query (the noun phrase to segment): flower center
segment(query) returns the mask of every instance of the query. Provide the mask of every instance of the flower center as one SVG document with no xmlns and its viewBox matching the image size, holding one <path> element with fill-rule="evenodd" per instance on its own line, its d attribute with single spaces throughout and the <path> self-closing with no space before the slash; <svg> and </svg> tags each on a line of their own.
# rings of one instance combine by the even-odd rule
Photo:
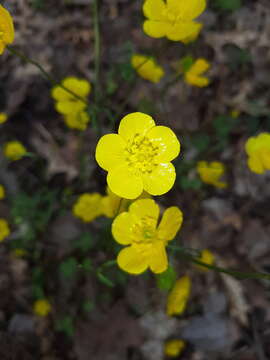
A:
<svg viewBox="0 0 270 360">
<path fill-rule="evenodd" d="M 171 10 L 172 9 L 165 9 L 163 12 L 163 16 L 167 18 L 168 21 L 174 25 L 175 24 L 181 20 L 181 15 L 177 14 L 176 12 Z"/>
<path fill-rule="evenodd" d="M 156 230 L 156 219 L 153 218 L 149 216 L 145 216 L 138 222 L 134 225 L 133 233 L 134 235 L 134 243 L 139 244 L 144 244 L 144 245 L 148 244 L 150 245 L 155 241 L 156 237 L 155 238 Z"/>
<path fill-rule="evenodd" d="M 128 142 L 127 146 L 125 149 L 125 159 L 128 164 L 128 166 L 140 174 L 151 173 L 155 168 L 158 165 L 155 158 L 158 154 L 159 147 L 154 144 L 151 140 L 146 137 L 139 134 L 135 134 L 134 138 Z"/>
</svg>

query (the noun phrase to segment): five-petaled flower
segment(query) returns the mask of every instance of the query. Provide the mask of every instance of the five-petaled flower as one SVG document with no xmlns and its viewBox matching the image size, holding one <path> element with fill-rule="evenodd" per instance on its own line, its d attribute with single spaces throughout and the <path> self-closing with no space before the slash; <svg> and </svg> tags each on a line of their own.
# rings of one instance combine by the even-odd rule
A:
<svg viewBox="0 0 270 360">
<path fill-rule="evenodd" d="M 176 282 L 173 288 L 169 294 L 168 296 L 167 303 L 167 315 L 169 316 L 178 315 L 182 314 L 185 310 L 186 308 L 187 302 L 189 298 L 191 290 L 191 280 L 188 276 L 184 276 L 179 279 Z"/>
<path fill-rule="evenodd" d="M 185 82 L 191 85 L 199 87 L 204 87 L 208 86 L 210 81 L 208 77 L 202 76 L 210 67 L 210 66 L 209 62 L 202 58 L 198 58 L 185 73 L 184 76 Z"/>
<path fill-rule="evenodd" d="M 158 225 L 159 213 L 159 207 L 155 201 L 151 199 L 140 199 L 131 204 L 128 212 L 124 212 L 116 217 L 112 225 L 112 233 L 116 241 L 122 245 L 129 245 L 120 251 L 117 258 L 117 262 L 120 268 L 125 271 L 132 274 L 140 274 L 148 268 L 155 273 L 163 273 L 168 267 L 168 261 L 165 247 L 169 241 L 173 240 L 181 226 L 183 219 L 183 215 L 179 208 L 173 207 L 166 209 L 159 224 Z"/>
<path fill-rule="evenodd" d="M 158 83 L 164 75 L 164 71 L 161 66 L 160 66 L 156 63 L 152 57 L 142 55 L 138 54 L 134 54 L 131 59 L 131 62 L 132 66 L 141 77 L 154 83 Z"/>
<path fill-rule="evenodd" d="M 101 168 L 108 171 L 107 179 L 108 185 L 114 193 L 123 198 L 132 199 L 139 197 L 144 190 L 152 195 L 162 195 L 169 191 L 172 187 L 175 181 L 175 169 L 171 162 L 180 153 L 180 144 L 176 136 L 170 128 L 163 126 L 156 126 L 152 117 L 142 113 L 131 113 L 122 119 L 119 126 L 118 134 L 108 134 L 102 137 L 99 141 L 96 150 L 96 159 Z"/>
<path fill-rule="evenodd" d="M 225 188 L 227 187 L 227 183 L 220 181 L 220 178 L 224 175 L 225 171 L 225 165 L 220 162 L 215 161 L 209 163 L 205 161 L 199 161 L 197 165 L 197 171 L 202 181 L 207 184 L 212 185 L 218 188 Z"/>
<path fill-rule="evenodd" d="M 201 30 L 201 24 L 195 21 L 194 20 L 205 10 L 206 4 L 206 0 L 165 0 L 145 0 L 143 7 L 144 14 L 147 19 L 144 23 L 143 27 L 145 33 L 151 37 L 157 38 L 166 37 L 170 40 L 175 41 L 181 41 L 193 36 Z"/>
<path fill-rule="evenodd" d="M 253 173 L 262 174 L 268 170 L 270 170 L 270 133 L 265 132 L 258 135 L 259 136 L 249 138 L 245 145 L 245 149 L 248 156 L 248 166 Z"/>
<path fill-rule="evenodd" d="M 1 5 L 0 6 L 0 55 L 3 53 L 7 45 L 11 44 L 14 40 L 14 35 L 15 37 L 14 31 L 14 27 L 12 18 L 9 12 Z"/>
</svg>

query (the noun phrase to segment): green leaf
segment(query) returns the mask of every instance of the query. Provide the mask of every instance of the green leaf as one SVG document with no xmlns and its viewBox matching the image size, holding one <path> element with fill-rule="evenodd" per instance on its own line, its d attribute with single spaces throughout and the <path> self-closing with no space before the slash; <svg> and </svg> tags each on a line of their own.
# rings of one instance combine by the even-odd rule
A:
<svg viewBox="0 0 270 360">
<path fill-rule="evenodd" d="M 108 278 L 100 272 L 99 273 L 98 271 L 97 276 L 100 282 L 107 286 L 112 288 L 114 287 L 114 283 Z"/>
<path fill-rule="evenodd" d="M 84 259 L 81 265 L 84 270 L 84 271 L 88 272 L 92 271 L 93 267 L 92 268 L 92 263 L 90 259 Z"/>
<path fill-rule="evenodd" d="M 242 0 L 215 0 L 215 4 L 218 8 L 222 10 L 233 11 L 238 10 L 242 5 Z"/>
<path fill-rule="evenodd" d="M 90 250 L 93 246 L 93 239 L 91 233 L 87 232 L 84 232 L 75 242 L 74 247 L 79 249 L 83 252 L 86 252 Z"/>
<path fill-rule="evenodd" d="M 197 134 L 199 135 L 195 135 L 191 140 L 192 143 L 196 148 L 199 152 L 203 152 L 204 151 L 209 147 L 210 143 L 210 136 L 209 136 L 206 134 Z"/>
<path fill-rule="evenodd" d="M 69 258 L 60 264 L 60 271 L 65 278 L 69 279 L 73 278 L 73 277 L 77 271 L 78 267 L 78 263 L 76 259 L 72 257 Z"/>
<path fill-rule="evenodd" d="M 192 56 L 185 56 L 187 57 L 183 57 L 180 62 L 181 64 L 182 70 L 185 74 L 188 71 L 193 64 L 194 62 L 194 60 Z"/>
<path fill-rule="evenodd" d="M 87 300 L 83 303 L 82 307 L 83 311 L 87 313 L 90 313 L 95 307 L 95 305 L 93 301 Z"/>
<path fill-rule="evenodd" d="M 179 183 L 180 187 L 184 190 L 192 189 L 195 190 L 199 190 L 201 188 L 202 184 L 201 180 L 197 178 L 195 179 L 190 179 L 186 176 L 182 176 L 181 178 L 180 176 Z"/>
<path fill-rule="evenodd" d="M 61 319 L 57 321 L 56 326 L 56 330 L 59 331 L 63 332 L 69 337 L 73 337 L 75 331 L 73 322 L 73 318 L 70 315 L 66 315 Z"/>
<path fill-rule="evenodd" d="M 160 274 L 156 275 L 157 284 L 158 288 L 162 290 L 163 291 L 170 291 L 170 290 L 173 286 L 176 280 L 177 276 L 176 272 L 175 271 L 171 265 L 169 265 L 168 269 L 164 272 Z"/>
</svg>

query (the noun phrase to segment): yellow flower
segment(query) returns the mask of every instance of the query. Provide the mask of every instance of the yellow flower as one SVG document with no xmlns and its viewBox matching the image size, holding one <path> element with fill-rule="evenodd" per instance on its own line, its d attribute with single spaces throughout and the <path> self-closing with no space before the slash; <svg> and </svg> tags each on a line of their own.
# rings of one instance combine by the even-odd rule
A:
<svg viewBox="0 0 270 360">
<path fill-rule="evenodd" d="M 168 267 L 168 261 L 165 247 L 169 241 L 173 240 L 181 226 L 183 219 L 183 213 L 176 207 L 170 207 L 164 213 L 158 226 L 159 211 L 159 207 L 155 201 L 151 199 L 140 199 L 131 204 L 128 212 L 124 212 L 116 217 L 112 225 L 112 233 L 116 241 L 122 245 L 130 245 L 119 252 L 117 259 L 117 263 L 121 269 L 131 274 L 140 274 L 150 267 L 151 271 L 155 273 L 163 273 Z"/>
<path fill-rule="evenodd" d="M 3 113 L 0 113 L 0 124 L 1 124 L 5 123 L 8 119 L 8 118 L 7 114 Z"/>
<path fill-rule="evenodd" d="M 213 265 L 215 261 L 215 258 L 212 252 L 206 249 L 202 251 L 201 254 L 200 258 L 198 258 L 198 260 L 208 265 Z M 208 268 L 203 266 L 197 265 L 197 268 L 203 271 L 208 271 Z"/>
<path fill-rule="evenodd" d="M 245 145 L 245 149 L 248 156 L 248 166 L 252 172 L 254 172 L 258 174 L 262 174 L 268 170 L 270 170 L 270 133 L 265 132 L 258 135 L 259 136 L 249 138 Z"/>
<path fill-rule="evenodd" d="M 237 119 L 241 113 L 239 110 L 235 109 L 231 111 L 231 117 Z"/>
<path fill-rule="evenodd" d="M 180 143 L 172 130 L 167 127 L 161 126 L 155 126 L 155 123 L 151 116 L 138 112 L 129 114 L 122 119 L 119 126 L 118 134 L 108 134 L 102 137 L 99 141 L 96 150 L 96 159 L 101 168 L 108 171 L 107 179 L 108 185 L 114 193 L 123 198 L 132 199 L 139 197 L 144 190 L 152 195 L 160 195 L 164 194 L 170 190 L 174 184 L 176 175 L 174 167 L 170 161 L 177 157 L 180 151 Z"/>
<path fill-rule="evenodd" d="M 64 116 L 64 120 L 66 125 L 70 128 L 72 129 L 83 130 L 81 131 L 86 130 L 88 124 L 90 120 L 90 118 L 87 112 L 83 111 L 81 111 L 77 113 L 71 113 Z"/>
<path fill-rule="evenodd" d="M 33 310 L 36 315 L 41 317 L 45 317 L 46 316 L 50 313 L 52 309 L 51 304 L 47 301 L 49 300 L 43 299 L 42 299 L 35 301 L 35 302 L 33 306 Z"/>
<path fill-rule="evenodd" d="M 195 30 L 194 28 L 194 32 L 192 34 L 181 40 L 184 44 L 188 44 L 195 41 L 198 38 L 203 27 L 202 23 L 201 25 L 200 23 L 199 25 Z"/>
<path fill-rule="evenodd" d="M 20 159 L 25 155 L 27 151 L 23 144 L 21 142 L 17 141 L 10 141 L 4 145 L 4 155 L 10 160 L 15 161 Z"/>
<path fill-rule="evenodd" d="M 15 248 L 12 252 L 12 255 L 14 255 L 14 257 L 18 258 L 23 257 L 27 255 L 27 251 L 24 249 L 19 248 Z"/>
<path fill-rule="evenodd" d="M 167 0 L 166 2 L 163 0 L 145 0 L 143 7 L 143 11 L 146 18 L 148 18 L 144 23 L 143 27 L 146 34 L 151 37 L 156 38 L 166 37 L 170 40 L 175 41 L 181 41 L 194 34 L 202 25 L 194 20 L 205 10 L 206 4 L 206 0 Z"/>
<path fill-rule="evenodd" d="M 5 219 L 0 218 L 0 242 L 2 242 L 5 238 L 9 236 L 10 232 L 10 229 L 8 223 Z"/>
<path fill-rule="evenodd" d="M 133 67 L 142 78 L 150 81 L 154 83 L 158 83 L 164 75 L 164 71 L 151 57 L 137 54 L 136 54 L 132 56 L 131 62 Z"/>
<path fill-rule="evenodd" d="M 208 86 L 210 81 L 209 78 L 200 75 L 204 74 L 210 67 L 210 64 L 204 59 L 199 57 L 184 75 L 184 78 L 187 83 L 194 86 L 200 87 L 204 87 Z"/>
<path fill-rule="evenodd" d="M 52 90 L 52 96 L 56 101 L 56 110 L 60 113 L 66 115 L 73 113 L 77 113 L 85 110 L 87 106 L 85 102 L 75 97 L 60 86 L 55 86 Z M 91 84 L 86 80 L 73 77 L 67 77 L 62 81 L 62 85 L 66 88 L 82 98 L 86 100 L 91 90 Z"/>
<path fill-rule="evenodd" d="M 12 18 L 10 14 L 4 7 L 0 5 L 0 55 L 3 53 L 7 45 L 12 43 L 14 40 L 14 35 L 15 37 L 14 31 L 14 27 Z"/>
<path fill-rule="evenodd" d="M 83 193 L 77 200 L 73 207 L 73 214 L 80 219 L 85 222 L 90 222 L 102 214 L 102 207 L 101 200 L 102 202 L 102 197 L 100 194 L 96 193 Z"/>
<path fill-rule="evenodd" d="M 198 172 L 201 179 L 204 183 L 212 185 L 218 188 L 225 188 L 227 187 L 227 183 L 220 181 L 220 179 L 223 175 L 225 172 L 225 166 L 220 162 L 213 162 L 209 163 L 205 161 L 199 161 L 197 165 L 197 172 Z"/>
<path fill-rule="evenodd" d="M 167 303 L 167 315 L 169 316 L 178 315 L 182 314 L 185 310 L 190 294 L 191 290 L 191 281 L 189 277 L 188 276 L 184 276 L 177 280 L 173 288 L 168 296 Z"/>
<path fill-rule="evenodd" d="M 4 199 L 5 197 L 5 189 L 3 185 L 0 185 L 0 200 Z"/>
<path fill-rule="evenodd" d="M 167 357 L 178 357 L 183 351 L 186 345 L 184 341 L 182 340 L 174 339 L 166 342 L 164 348 L 164 352 Z"/>
</svg>

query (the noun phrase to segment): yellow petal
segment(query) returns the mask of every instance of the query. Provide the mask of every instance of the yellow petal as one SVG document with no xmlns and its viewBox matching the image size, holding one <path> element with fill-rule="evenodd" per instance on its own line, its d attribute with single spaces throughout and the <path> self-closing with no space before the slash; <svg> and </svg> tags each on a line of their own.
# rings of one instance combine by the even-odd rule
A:
<svg viewBox="0 0 270 360">
<path fill-rule="evenodd" d="M 131 244 L 134 237 L 134 233 L 133 232 L 135 221 L 134 222 L 134 217 L 128 212 L 124 212 L 116 217 L 112 224 L 112 233 L 114 238 L 118 243 L 123 245 L 127 245 Z"/>
<path fill-rule="evenodd" d="M 90 93 L 91 89 L 91 85 L 87 80 L 75 78 L 76 77 L 69 77 L 63 80 L 63 86 L 72 91 L 79 96 L 84 97 L 85 97 Z"/>
<path fill-rule="evenodd" d="M 152 117 L 146 114 L 139 112 L 134 112 L 136 113 L 131 113 L 127 115 L 121 120 L 118 131 L 119 135 L 123 137 L 126 141 L 127 140 L 133 139 L 134 135 L 137 134 L 143 135 L 149 130 L 156 125 Z"/>
<path fill-rule="evenodd" d="M 134 246 L 131 246 L 124 249 L 118 254 L 117 261 L 119 267 L 123 270 L 131 274 L 137 275 L 142 273 L 147 269 L 148 265 L 148 264 L 145 257 L 139 252 L 138 252 Z"/>
<path fill-rule="evenodd" d="M 136 218 L 140 219 L 146 217 L 152 218 L 154 220 L 155 224 L 152 226 L 156 227 L 159 215 L 159 207 L 155 201 L 151 199 L 139 199 L 141 200 L 137 200 L 130 205 L 129 209 L 129 213 L 133 215 Z"/>
<path fill-rule="evenodd" d="M 123 139 L 119 135 L 115 134 L 109 134 L 102 136 L 97 145 L 95 156 L 98 163 L 100 167 L 107 171 L 109 171 L 118 166 L 124 161 L 124 151 L 126 144 Z"/>
<path fill-rule="evenodd" d="M 200 75 L 206 72 L 210 67 L 210 63 L 206 60 L 202 58 L 200 58 L 195 61 L 195 62 L 191 67 L 188 72 L 192 73 L 194 75 Z"/>
<path fill-rule="evenodd" d="M 64 101 L 60 101 L 55 104 L 55 107 L 58 112 L 65 115 L 72 114 L 80 112 L 84 110 L 86 106 L 84 102 L 78 100 L 72 101 L 74 100 L 68 100 Z"/>
<path fill-rule="evenodd" d="M 202 29 L 203 25 L 204 24 L 199 23 L 197 23 L 201 26 L 199 27 L 195 30 L 194 31 L 191 35 L 187 36 L 186 38 L 181 40 L 184 44 L 187 44 L 192 42 L 196 40 L 198 37 Z"/>
<path fill-rule="evenodd" d="M 262 151 L 261 152 L 261 157 L 263 165 L 266 170 L 270 170 L 270 142 L 269 144 L 269 149 L 265 149 Z"/>
<path fill-rule="evenodd" d="M 13 20 L 10 14 L 4 7 L 0 5 L 0 16 L 1 32 L 3 32 L 2 41 L 4 45 L 9 44 L 11 44 L 14 40 L 15 32 L 14 34 L 14 29 Z"/>
<path fill-rule="evenodd" d="M 188 71 L 185 75 L 185 81 L 189 84 L 193 86 L 202 87 L 200 88 L 208 86 L 210 82 L 209 78 L 195 75 L 189 72 Z"/>
<path fill-rule="evenodd" d="M 162 195 L 168 192 L 173 186 L 175 181 L 176 175 L 174 166 L 170 163 L 161 163 L 155 168 L 153 172 L 147 175 L 145 175 L 144 174 L 143 181 L 144 190 L 148 192 L 149 194 L 154 195 Z"/>
<path fill-rule="evenodd" d="M 179 315 L 183 313 L 186 307 L 188 299 L 190 295 L 191 287 L 191 281 L 189 277 L 188 276 L 184 276 L 177 280 L 174 287 L 170 293 L 168 297 L 167 304 L 167 315 L 170 316 L 175 315 Z"/>
<path fill-rule="evenodd" d="M 110 170 L 107 177 L 107 181 L 108 185 L 113 192 L 117 195 L 123 198 L 128 199 L 134 199 L 141 195 L 143 188 L 143 183 L 141 178 L 137 176 L 132 173 L 127 165 L 123 164 Z"/>
<path fill-rule="evenodd" d="M 179 23 L 175 23 L 174 25 L 170 25 L 167 27 L 166 36 L 167 36 L 169 40 L 176 41 L 182 41 L 184 38 L 184 41 L 187 37 L 191 36 L 200 28 L 201 24 L 194 22 L 183 22 Z"/>
<path fill-rule="evenodd" d="M 168 7 L 169 11 L 173 12 L 177 14 L 181 15 L 181 19 L 184 21 L 188 21 L 192 20 L 196 18 L 205 10 L 206 6 L 206 0 L 167 0 Z"/>
<path fill-rule="evenodd" d="M 255 156 L 252 156 L 248 158 L 248 165 L 251 171 L 258 174 L 263 174 L 264 172 L 264 168 L 261 159 Z"/>
<path fill-rule="evenodd" d="M 170 26 L 170 24 L 169 23 L 164 21 L 165 22 L 158 21 L 146 20 L 143 25 L 143 29 L 146 35 L 147 35 L 154 38 L 160 38 L 164 37 L 168 33 Z"/>
<path fill-rule="evenodd" d="M 160 20 L 164 19 L 164 13 L 166 10 L 166 6 L 163 0 L 147 0 L 144 2 L 143 9 L 144 16 L 152 20 Z"/>
<path fill-rule="evenodd" d="M 147 136 L 159 149 L 158 154 L 155 159 L 159 162 L 168 162 L 172 160 L 178 156 L 180 152 L 180 144 L 176 136 L 173 131 L 169 128 L 164 126 L 156 126 L 154 127 L 148 131 Z"/>
<path fill-rule="evenodd" d="M 252 137 L 248 139 L 245 145 L 245 149 L 247 154 L 248 154 L 250 157 L 255 150 L 256 152 L 257 146 L 257 139 L 254 137 Z"/>
<path fill-rule="evenodd" d="M 174 239 L 182 224 L 183 220 L 183 214 L 181 210 L 177 207 L 171 207 L 167 209 L 166 209 L 164 213 L 161 221 L 158 227 L 158 235 L 159 239 L 166 241 L 169 241 Z"/>
<path fill-rule="evenodd" d="M 159 242 L 153 244 L 151 254 L 148 259 L 149 265 L 152 272 L 157 273 L 161 273 L 167 270 L 168 266 L 168 261 L 164 243 L 160 241 L 157 241 Z"/>
</svg>

